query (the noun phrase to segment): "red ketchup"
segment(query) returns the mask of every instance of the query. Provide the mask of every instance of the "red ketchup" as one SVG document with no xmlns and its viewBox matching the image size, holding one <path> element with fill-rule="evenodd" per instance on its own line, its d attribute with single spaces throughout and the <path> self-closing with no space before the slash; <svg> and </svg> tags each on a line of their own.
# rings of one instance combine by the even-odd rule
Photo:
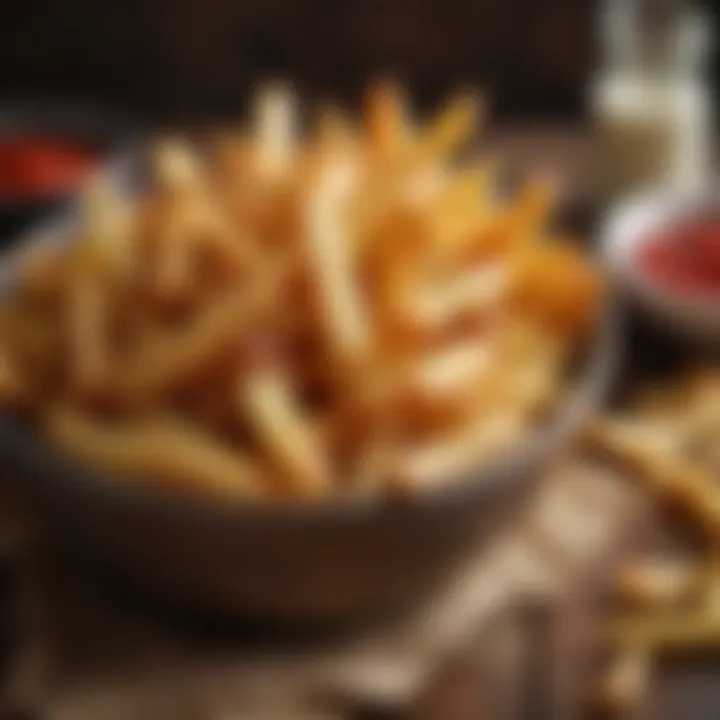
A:
<svg viewBox="0 0 720 720">
<path fill-rule="evenodd" d="M 70 141 L 35 135 L 16 135 L 0 136 L 0 199 L 45 196 L 63 193 L 72 190 L 92 168 L 96 158 L 92 149 Z"/>
<path fill-rule="evenodd" d="M 647 276 L 667 289 L 691 295 L 720 295 L 720 216 L 718 217 L 702 217 L 678 221 L 668 227 L 649 235 L 637 248 L 635 260 Z"/>
</svg>

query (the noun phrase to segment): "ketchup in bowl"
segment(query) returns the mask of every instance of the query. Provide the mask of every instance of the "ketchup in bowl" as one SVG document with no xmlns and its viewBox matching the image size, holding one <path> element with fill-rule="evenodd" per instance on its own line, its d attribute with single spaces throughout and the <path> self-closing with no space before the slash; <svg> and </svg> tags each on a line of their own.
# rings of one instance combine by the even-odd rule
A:
<svg viewBox="0 0 720 720">
<path fill-rule="evenodd" d="M 636 246 L 635 259 L 639 267 L 651 280 L 669 290 L 695 296 L 720 295 L 720 217 L 701 217 L 679 220 L 662 229 L 652 233 Z"/>
<path fill-rule="evenodd" d="M 83 178 L 92 168 L 96 160 L 96 153 L 90 148 L 72 141 L 49 136 L 30 134 L 14 134 L 5 136 L 0 135 L 0 203 L 4 200 L 31 199 L 58 195 L 71 191 L 80 184 Z"/>
</svg>

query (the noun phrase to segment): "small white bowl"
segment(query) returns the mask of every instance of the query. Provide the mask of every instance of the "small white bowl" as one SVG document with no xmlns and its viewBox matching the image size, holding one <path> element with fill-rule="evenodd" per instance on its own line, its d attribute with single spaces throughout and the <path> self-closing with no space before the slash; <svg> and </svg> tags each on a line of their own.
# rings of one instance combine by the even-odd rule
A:
<svg viewBox="0 0 720 720">
<path fill-rule="evenodd" d="M 676 192 L 660 191 L 634 198 L 611 209 L 606 216 L 600 231 L 601 248 L 604 260 L 613 278 L 630 299 L 660 328 L 678 336 L 707 344 L 720 344 L 720 285 L 716 295 L 691 296 L 667 287 L 641 268 L 637 260 L 637 249 L 657 232 L 679 221 L 699 216 L 717 217 L 720 225 L 720 191 L 709 191 L 701 195 L 683 195 Z"/>
</svg>

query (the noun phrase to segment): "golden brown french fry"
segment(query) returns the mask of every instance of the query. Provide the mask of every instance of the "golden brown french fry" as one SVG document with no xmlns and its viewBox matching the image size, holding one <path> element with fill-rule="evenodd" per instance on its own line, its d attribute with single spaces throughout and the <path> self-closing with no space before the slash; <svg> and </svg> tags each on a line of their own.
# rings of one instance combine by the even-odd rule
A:
<svg viewBox="0 0 720 720">
<path fill-rule="evenodd" d="M 0 404 L 4 407 L 14 407 L 20 404 L 24 404 L 29 398 L 30 389 L 28 386 L 28 381 L 21 369 L 17 361 L 5 347 L 0 350 Z"/>
<path fill-rule="evenodd" d="M 34 299 L 56 299 L 66 279 L 65 267 L 68 263 L 67 256 L 62 254 L 58 246 L 46 244 L 23 252 L 18 259 L 17 272 L 17 284 L 16 292 L 22 295 L 29 295 Z"/>
<path fill-rule="evenodd" d="M 437 201 L 437 207 L 433 208 L 433 212 L 449 214 L 454 211 L 477 213 L 493 201 L 493 183 L 496 170 L 494 161 L 482 158 L 460 169 L 450 176 Z"/>
<path fill-rule="evenodd" d="M 399 453 L 395 461 L 392 475 L 398 488 L 420 491 L 441 487 L 443 484 L 455 482 L 459 476 L 471 470 L 476 463 L 480 463 L 493 457 L 518 435 L 524 424 L 523 417 L 514 412 L 503 415 L 496 413 L 476 419 L 468 426 L 460 428 L 448 437 L 438 437 L 426 445 Z"/>
<path fill-rule="evenodd" d="M 391 435 L 386 432 L 379 432 L 363 444 L 354 471 L 351 476 L 350 493 L 355 496 L 364 496 L 378 492 L 386 487 L 392 472 L 392 465 L 396 447 L 395 443 Z"/>
<path fill-rule="evenodd" d="M 247 189 L 252 175 L 252 140 L 239 132 L 226 131 L 214 135 L 210 139 L 210 152 L 213 162 L 211 166 L 215 180 L 214 189 L 218 194 L 218 196 L 230 201 L 239 196 L 241 192 Z"/>
<path fill-rule="evenodd" d="M 510 406 L 525 405 L 529 412 L 546 406 L 556 398 L 562 384 L 562 367 L 566 352 L 566 347 L 556 336 L 542 331 L 531 324 L 519 323 L 515 325 L 508 323 L 505 329 L 499 331 L 500 357 L 498 364 L 498 393 L 502 395 L 504 403 Z"/>
<path fill-rule="evenodd" d="M 217 266 L 222 268 L 225 276 L 234 280 L 245 279 L 245 274 L 253 260 L 253 246 L 247 234 L 241 229 L 235 229 L 223 214 L 219 205 L 208 198 L 199 195 L 179 202 L 170 203 L 165 209 L 163 220 L 158 228 L 156 271 L 156 288 L 159 299 L 172 302 L 181 301 L 191 295 L 201 280 L 198 270 L 210 260 Z"/>
<path fill-rule="evenodd" d="M 718 437 L 718 432 L 720 428 L 720 378 L 716 373 L 714 377 L 708 374 L 701 376 L 697 375 L 693 378 L 689 397 L 686 403 L 688 412 L 686 419 L 688 427 L 687 431 L 689 437 L 702 439 L 707 436 L 710 440 L 710 444 L 714 445 L 713 440 Z"/>
<path fill-rule="evenodd" d="M 371 173 L 365 185 L 364 189 L 354 201 L 349 211 L 352 226 L 357 229 L 358 236 L 363 237 L 365 232 L 373 227 L 390 205 L 398 190 L 412 175 L 433 167 L 441 167 L 445 159 L 455 151 L 468 137 L 478 120 L 481 102 L 477 95 L 465 94 L 453 98 L 433 122 L 421 130 L 415 142 L 411 143 L 406 151 L 400 154 L 396 160 L 382 167 L 379 172 Z"/>
<path fill-rule="evenodd" d="M 399 363 L 394 376 L 389 374 L 386 380 L 387 386 L 382 404 L 386 414 L 391 407 L 402 416 L 400 422 L 406 434 L 416 441 L 423 439 L 436 439 L 438 434 L 447 434 L 462 426 L 484 409 L 492 406 L 499 365 L 498 344 L 491 340 L 471 339 L 458 341 L 418 359 L 413 358 Z"/>
<path fill-rule="evenodd" d="M 128 200 L 121 197 L 118 191 L 113 189 L 106 178 L 99 177 L 94 179 L 83 188 L 83 209 L 85 220 L 85 234 L 97 248 L 98 255 L 106 266 L 119 276 L 125 276 L 133 270 L 134 256 L 133 220 L 131 207 Z"/>
<path fill-rule="evenodd" d="M 543 235 L 550 217 L 550 212 L 554 202 L 554 185 L 545 178 L 537 178 L 522 189 L 513 207 L 511 231 L 515 236 L 512 240 L 514 246 L 521 248 L 543 237 Z"/>
<path fill-rule="evenodd" d="M 688 611 L 683 613 L 646 614 L 618 618 L 611 620 L 606 629 L 606 637 L 613 646 L 621 648 L 628 647 L 641 647 L 653 651 L 663 651 L 683 649 L 688 650 L 717 647 L 720 643 L 720 614 Z"/>
<path fill-rule="evenodd" d="M 561 334 L 581 334 L 592 326 L 597 318 L 598 301 L 603 292 L 602 279 L 599 273 L 585 261 L 578 249 L 557 243 L 534 246 L 525 251 L 517 266 L 516 280 L 513 286 L 512 306 L 525 317 L 533 318 Z"/>
<path fill-rule="evenodd" d="M 717 558 L 713 558 L 705 569 L 704 577 L 700 577 L 704 584 L 702 602 L 702 610 L 703 614 L 720 616 L 720 566 L 718 565 Z"/>
<path fill-rule="evenodd" d="M 92 274 L 89 268 L 75 274 L 66 289 L 65 308 L 65 320 L 69 341 L 69 360 L 71 377 L 76 388 L 81 392 L 93 392 L 103 385 L 109 378 L 109 364 L 112 360 L 109 356 L 109 302 L 106 281 L 101 276 Z"/>
<path fill-rule="evenodd" d="M 429 126 L 423 129 L 419 135 L 416 147 L 412 148 L 411 152 L 414 156 L 413 160 L 420 165 L 449 155 L 467 140 L 480 121 L 483 102 L 482 98 L 476 93 L 463 93 L 452 98 Z"/>
<path fill-rule="evenodd" d="M 384 82 L 373 85 L 369 90 L 365 102 L 365 123 L 370 151 L 379 162 L 387 162 L 406 149 L 409 138 L 409 134 L 406 104 L 401 88 L 395 84 Z"/>
<path fill-rule="evenodd" d="M 46 429 L 52 441 L 69 454 L 113 474 L 147 477 L 181 488 L 244 498 L 255 498 L 263 495 L 263 475 L 257 464 L 237 450 L 228 448 L 198 429 L 167 418 L 135 419 L 122 426 L 104 426 L 95 419 L 88 417 L 69 407 L 58 407 L 48 410 L 45 420 Z"/>
<path fill-rule="evenodd" d="M 256 168 L 262 178 L 271 180 L 280 178 L 289 171 L 293 161 L 297 132 L 297 99 L 293 88 L 287 84 L 270 84 L 259 89 L 255 98 L 254 109 L 254 128 L 256 143 Z"/>
<path fill-rule="evenodd" d="M 160 332 L 137 350 L 135 354 L 114 371 L 115 382 L 119 393 L 128 395 L 132 398 L 149 397 L 170 389 L 196 375 L 224 350 L 239 340 L 247 329 L 265 311 L 274 292 L 271 280 L 261 286 L 255 285 L 238 290 L 218 300 L 192 321 L 186 328 L 167 330 Z"/>
<path fill-rule="evenodd" d="M 688 598 L 699 590 L 703 582 L 704 570 L 699 564 L 686 560 L 661 560 L 656 562 L 648 561 L 634 561 L 620 568 L 616 574 L 614 583 L 615 589 L 622 598 L 654 608 L 671 606 Z"/>
<path fill-rule="evenodd" d="M 641 480 L 653 491 L 668 499 L 681 503 L 696 517 L 702 520 L 713 533 L 717 533 L 720 523 L 720 489 L 714 481 L 704 469 L 689 462 L 676 459 L 672 454 L 636 442 L 623 426 L 616 426 L 611 422 L 599 422 L 589 424 L 586 433 L 586 440 L 593 447 L 611 455 L 615 459 L 630 466 L 637 471 L 636 477 Z"/>
<path fill-rule="evenodd" d="M 57 302 L 52 312 L 42 313 L 26 311 L 23 307 L 5 307 L 4 312 L 0 313 L 2 328 L 1 334 L 2 340 L 15 359 L 18 369 L 22 368 L 22 375 L 32 375 L 57 365 L 58 358 L 66 356 L 66 342 L 63 318 L 64 307 L 62 302 Z"/>
<path fill-rule="evenodd" d="M 490 264 L 466 271 L 463 275 L 456 275 L 442 286 L 418 295 L 413 306 L 408 311 L 408 321 L 420 330 L 431 334 L 465 313 L 479 313 L 488 312 L 502 304 L 512 288 L 514 280 L 514 269 L 506 264 Z"/>
<path fill-rule="evenodd" d="M 489 162 L 484 161 L 466 168 L 453 175 L 432 207 L 435 243 L 438 248 L 452 260 L 457 260 L 456 253 L 470 241 L 477 223 L 488 216 L 491 197 L 494 168 Z"/>
<path fill-rule="evenodd" d="M 168 218 L 168 222 L 163 230 L 162 237 L 158 238 L 158 257 L 155 283 L 158 297 L 163 301 L 176 302 L 187 296 L 191 291 L 191 286 L 193 279 L 193 262 L 194 248 L 191 235 L 192 228 L 188 224 L 186 215 L 181 212 L 175 212 Z"/>
<path fill-rule="evenodd" d="M 637 706 L 646 695 L 650 681 L 653 663 L 650 653 L 642 648 L 631 648 L 625 650 L 616 658 L 600 684 L 599 693 L 599 698 L 604 705 L 615 710 L 626 711 Z"/>
<path fill-rule="evenodd" d="M 360 132 L 355 122 L 342 108 L 331 104 L 324 104 L 319 107 L 317 117 L 317 153 L 322 157 L 329 156 L 334 157 L 338 156 L 352 158 L 357 164 L 361 162 L 361 155 Z"/>
<path fill-rule="evenodd" d="M 345 179 L 344 168 L 329 162 L 323 170 L 308 211 L 308 225 L 305 237 L 310 271 L 315 282 L 329 341 L 336 355 L 344 362 L 355 367 L 368 353 L 371 340 L 369 323 L 363 298 L 358 287 L 341 214 Z"/>
<path fill-rule="evenodd" d="M 199 157 L 190 144 L 177 137 L 167 137 L 156 143 L 153 153 L 153 165 L 156 179 L 162 189 L 174 194 L 181 193 L 195 192 L 204 185 L 204 173 Z"/>
<path fill-rule="evenodd" d="M 472 339 L 455 345 L 440 352 L 423 358 L 414 364 L 409 373 L 409 384 L 423 394 L 434 396 L 454 395 L 465 391 L 479 375 L 484 375 L 490 367 L 495 357 L 495 345 L 484 339 Z"/>
<path fill-rule="evenodd" d="M 319 496 L 328 492 L 330 488 L 330 470 L 324 450 L 308 419 L 304 417 L 292 394 L 287 378 L 275 367 L 253 369 L 240 375 L 237 381 L 236 394 L 238 408 L 249 421 L 261 443 L 265 447 L 270 463 L 275 464 L 289 485 L 294 495 L 301 497 Z"/>
<path fill-rule="evenodd" d="M 453 251 L 455 256 L 468 262 L 474 262 L 485 259 L 509 256 L 513 262 L 519 264 L 524 260 L 523 255 L 533 249 L 546 233 L 552 197 L 552 189 L 549 184 L 541 180 L 530 183 L 523 188 L 515 199 L 502 204 L 491 196 L 492 164 L 490 164 L 489 180 L 485 192 L 485 211 L 478 214 L 475 226 L 467 232 L 456 236 Z"/>
<path fill-rule="evenodd" d="M 404 322 L 404 312 L 424 283 L 429 272 L 427 251 L 431 244 L 429 219 L 423 209 L 398 206 L 391 209 L 370 235 L 362 240 L 357 252 L 360 274 L 369 289 L 369 297 L 378 325 L 393 328 Z"/>
</svg>

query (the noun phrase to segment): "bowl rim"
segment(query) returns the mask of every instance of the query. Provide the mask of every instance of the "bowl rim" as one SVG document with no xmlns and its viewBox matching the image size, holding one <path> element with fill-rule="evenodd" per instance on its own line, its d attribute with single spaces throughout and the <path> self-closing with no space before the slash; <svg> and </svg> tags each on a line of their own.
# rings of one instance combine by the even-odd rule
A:
<svg viewBox="0 0 720 720">
<path fill-rule="evenodd" d="M 504 450 L 491 460 L 468 469 L 441 486 L 390 496 L 384 493 L 353 496 L 334 496 L 312 500 L 286 498 L 256 501 L 216 496 L 209 493 L 184 493 L 134 477 L 106 473 L 85 465 L 56 448 L 37 431 L 8 412 L 0 412 L 0 453 L 12 459 L 19 473 L 32 476 L 27 484 L 46 491 L 83 493 L 113 502 L 154 506 L 190 517 L 212 513 L 213 517 L 243 517 L 261 522 L 269 518 L 339 521 L 349 517 L 368 518 L 387 508 L 425 509 L 469 500 L 477 494 L 490 492 L 503 485 L 517 484 L 538 465 L 551 456 L 577 431 L 609 390 L 621 362 L 624 316 L 610 282 L 598 309 L 596 319 L 579 368 L 568 382 L 567 390 L 548 418 L 521 437 L 514 448 Z M 0 288 L 10 282 L 15 262 L 34 247 L 62 242 L 76 221 L 75 213 L 67 210 L 19 237 L 19 241 L 0 253 Z M 123 184 L 136 166 L 134 157 L 126 157 L 111 169 L 110 178 Z M 52 480 L 48 478 L 48 468 L 52 468 Z"/>
</svg>

